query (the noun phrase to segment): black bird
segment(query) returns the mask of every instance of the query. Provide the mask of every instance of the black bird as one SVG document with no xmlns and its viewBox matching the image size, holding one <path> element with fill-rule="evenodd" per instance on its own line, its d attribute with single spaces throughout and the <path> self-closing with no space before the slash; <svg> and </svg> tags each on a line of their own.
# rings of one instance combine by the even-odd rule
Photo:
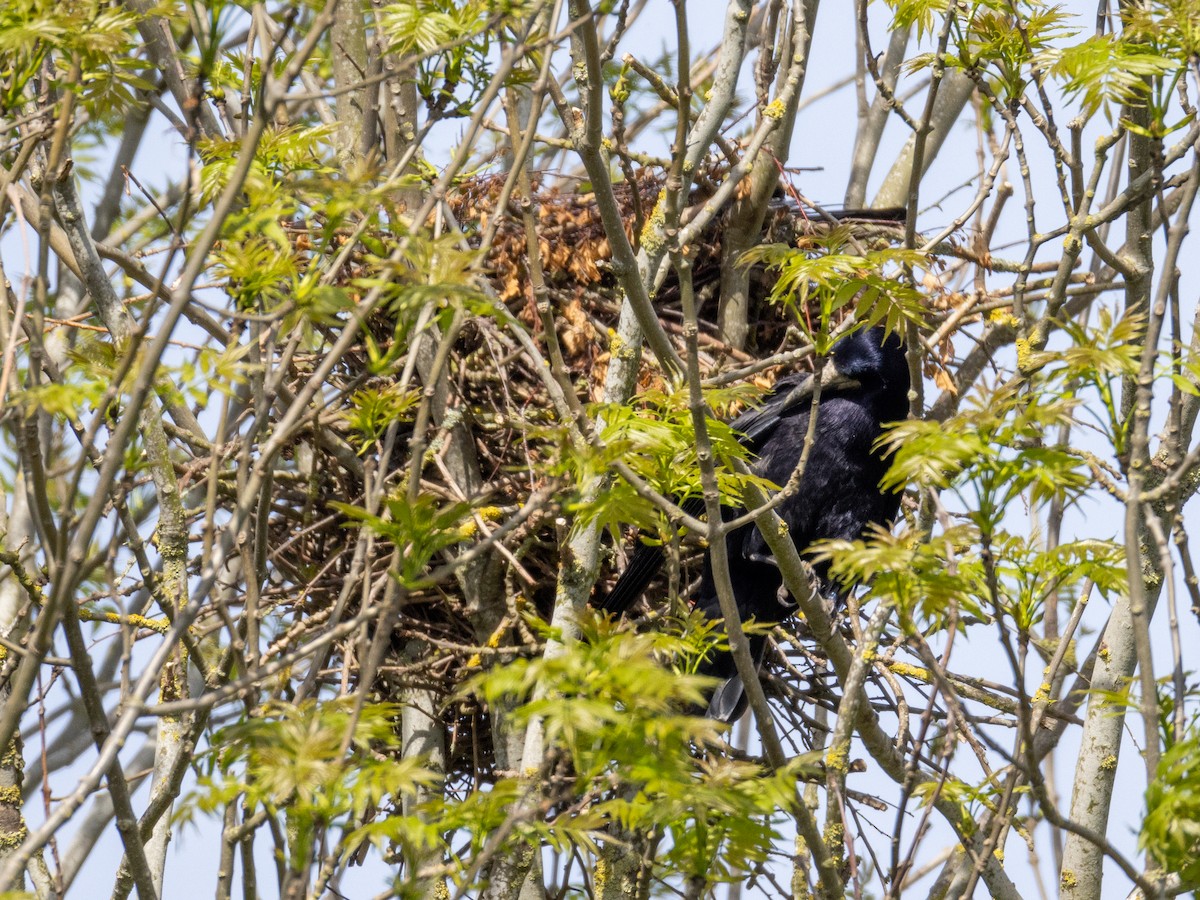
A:
<svg viewBox="0 0 1200 900">
<path fill-rule="evenodd" d="M 879 487 L 890 460 L 875 445 L 885 423 L 906 418 L 910 377 L 902 340 L 878 327 L 853 333 L 833 346 L 833 364 L 839 375 L 854 382 L 843 386 L 823 386 L 814 441 L 797 491 L 775 508 L 801 554 L 819 540 L 860 538 L 871 524 L 889 525 L 899 510 L 900 494 Z M 803 451 L 811 410 L 810 375 L 781 378 L 762 406 L 742 414 L 730 424 L 756 458 L 755 473 L 782 486 L 794 472 Z M 783 589 L 781 573 L 760 531 L 750 522 L 725 537 L 732 585 L 740 617 L 770 623 L 782 621 L 796 606 Z M 609 594 L 595 604 L 613 615 L 622 615 L 645 589 L 664 561 L 662 546 L 639 544 L 628 566 Z M 705 673 L 725 679 L 710 700 L 708 716 L 732 723 L 743 713 L 747 702 L 731 656 L 726 652 L 710 662 Z M 707 553 L 695 605 L 709 618 L 722 617 Z M 823 594 L 831 593 L 828 562 L 813 566 Z M 761 662 L 766 639 L 762 635 L 750 637 L 755 660 Z M 694 498 L 683 507 L 693 515 L 703 512 L 703 501 Z M 726 521 L 744 513 L 745 509 L 726 509 Z"/>
</svg>

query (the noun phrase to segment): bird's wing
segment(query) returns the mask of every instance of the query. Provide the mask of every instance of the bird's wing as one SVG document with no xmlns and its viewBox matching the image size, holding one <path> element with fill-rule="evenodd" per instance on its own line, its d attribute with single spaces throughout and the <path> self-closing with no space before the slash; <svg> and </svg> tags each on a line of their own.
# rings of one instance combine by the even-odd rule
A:
<svg viewBox="0 0 1200 900">
<path fill-rule="evenodd" d="M 779 379 L 763 404 L 742 413 L 729 424 L 739 436 L 739 442 L 753 453 L 758 454 L 786 417 L 811 404 L 812 376 L 806 373 L 798 373 Z M 665 558 L 663 546 L 639 542 L 631 557 L 630 562 L 608 594 L 593 599 L 592 605 L 615 616 L 623 615 L 639 598 L 661 568 Z M 682 503 L 682 509 L 691 516 L 698 517 L 705 512 L 703 498 L 695 497 Z M 823 389 L 829 392 L 826 396 L 835 396 L 839 386 L 833 385 Z"/>
<path fill-rule="evenodd" d="M 740 435 L 739 442 L 756 453 L 774 431 L 784 414 L 804 401 L 804 394 L 811 391 L 811 374 L 796 374 L 779 379 L 763 404 L 742 413 L 730 423 L 730 427 Z"/>
<path fill-rule="evenodd" d="M 593 600 L 593 606 L 615 617 L 622 617 L 644 591 L 661 567 L 665 558 L 662 545 L 657 544 L 651 545 L 639 541 L 626 567 L 609 593 Z"/>
</svg>

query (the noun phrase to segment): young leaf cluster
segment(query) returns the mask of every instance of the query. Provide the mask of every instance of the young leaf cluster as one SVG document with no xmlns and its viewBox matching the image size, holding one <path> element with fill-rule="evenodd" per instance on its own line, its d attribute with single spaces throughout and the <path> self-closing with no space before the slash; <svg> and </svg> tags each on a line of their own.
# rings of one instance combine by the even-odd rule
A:
<svg viewBox="0 0 1200 900">
<path fill-rule="evenodd" d="M 575 827 L 583 820 L 598 828 L 611 822 L 626 832 L 643 833 L 661 829 L 667 845 L 656 863 L 666 871 L 722 878 L 732 877 L 735 869 L 764 859 L 776 836 L 776 818 L 795 802 L 795 779 L 814 762 L 805 757 L 774 773 L 714 751 L 724 726 L 697 715 L 704 700 L 700 689 L 712 679 L 670 672 L 662 667 L 662 660 L 690 650 L 690 643 L 666 632 L 635 634 L 602 620 L 583 622 L 583 640 L 572 643 L 564 655 L 516 661 L 477 678 L 471 687 L 491 703 L 516 703 L 519 723 L 536 717 L 543 723 L 548 739 L 570 759 L 562 803 L 574 802 Z M 560 827 L 551 819 L 550 834 Z"/>
<path fill-rule="evenodd" d="M 0 6 L 0 117 L 16 116 L 26 98 L 31 79 L 43 72 L 44 63 L 51 61 L 50 71 L 57 87 L 66 87 L 76 92 L 78 101 L 95 116 L 123 115 L 141 102 L 137 92 L 154 90 L 154 84 L 143 75 L 149 67 L 136 51 L 136 14 L 101 0 L 65 3 L 48 0 L 8 0 Z M 74 65 L 86 79 L 70 72 Z"/>
<path fill-rule="evenodd" d="M 587 486 L 610 469 L 614 461 L 620 460 L 658 493 L 679 502 L 702 495 L 695 429 L 685 390 L 649 390 L 638 396 L 635 404 L 598 404 L 591 408 L 596 421 L 602 424 L 596 443 L 580 448 L 561 437 L 553 471 L 571 480 L 578 488 L 569 508 L 581 523 L 596 521 L 616 532 L 631 523 L 650 533 L 671 533 L 658 506 L 640 496 L 631 484 L 619 478 L 596 497 L 586 490 Z M 731 465 L 734 460 L 748 461 L 748 454 L 727 422 L 709 417 L 706 428 L 717 465 L 717 476 L 722 498 L 732 505 L 738 503 L 747 484 L 753 482 L 763 488 L 778 487 L 754 476 L 735 474 Z M 740 387 L 706 390 L 705 395 L 709 408 L 726 409 L 747 399 L 747 388 Z"/>
<path fill-rule="evenodd" d="M 938 489 L 952 487 L 960 497 L 971 521 L 986 535 L 998 529 L 1010 503 L 1026 494 L 1035 505 L 1058 499 L 1066 503 L 1078 498 L 1090 484 L 1084 458 L 1069 448 L 1044 443 L 1043 437 L 1057 427 L 1071 421 L 1075 400 L 1043 391 L 1028 392 L 1013 384 L 996 387 L 979 405 L 943 422 L 911 420 L 895 425 L 882 440 L 895 455 L 884 485 L 898 488 L 910 483 Z"/>
<path fill-rule="evenodd" d="M 469 503 L 449 502 L 431 493 L 421 493 L 412 503 L 405 495 L 393 495 L 385 500 L 383 513 L 375 515 L 360 507 L 338 501 L 330 504 L 353 522 L 360 523 L 391 543 L 399 550 L 399 562 L 393 573 L 403 586 L 410 589 L 422 586 L 428 564 L 437 552 L 468 539 L 475 529 L 470 517 L 472 509 Z"/>
<path fill-rule="evenodd" d="M 1123 27 L 1114 33 L 1094 34 L 1077 41 L 1081 29 L 1072 25 L 1079 18 L 1061 5 L 1039 0 L 978 0 L 970 5 L 946 3 L 942 0 L 890 0 L 898 25 L 916 25 L 921 36 L 937 31 L 948 14 L 953 48 L 944 64 L 986 76 L 1000 101 L 1006 104 L 1022 104 L 1030 87 L 1052 77 L 1067 96 L 1079 103 L 1084 120 L 1101 110 L 1112 120 L 1112 108 L 1148 105 L 1161 112 L 1196 48 L 1199 31 L 1194 5 L 1185 0 L 1155 0 L 1146 4 L 1124 4 L 1120 11 Z M 929 68 L 936 62 L 933 54 L 926 53 L 909 60 L 910 69 Z M 1165 127 L 1159 114 L 1153 126 L 1159 136 L 1183 123 Z"/>
<path fill-rule="evenodd" d="M 336 827 L 349 834 L 358 824 L 391 802 L 415 795 L 421 786 L 436 783 L 437 776 L 414 757 L 399 758 L 398 708 L 390 704 L 366 704 L 357 714 L 350 698 L 321 703 L 273 704 L 257 715 L 214 733 L 211 748 L 200 760 L 201 775 L 195 790 L 183 803 L 183 814 L 212 813 L 238 801 L 251 811 L 263 809 L 272 815 L 283 814 L 288 824 L 292 864 L 303 869 L 320 839 Z M 419 829 L 419 823 L 405 822 L 406 826 Z"/>
<path fill-rule="evenodd" d="M 929 265 L 928 257 L 920 252 L 898 248 L 871 249 L 860 252 L 847 252 L 850 228 L 842 226 L 821 237 L 810 239 L 797 248 L 776 244 L 753 248 L 742 256 L 741 264 L 763 263 L 778 275 L 770 295 L 770 300 L 788 309 L 819 355 L 829 354 L 834 341 L 831 331 L 837 315 L 852 311 L 859 322 L 867 327 L 884 321 L 889 331 L 895 331 L 903 320 L 921 321 L 923 316 L 923 296 L 904 275 L 904 269 Z M 811 320 L 815 309 L 818 321 Z"/>
<path fill-rule="evenodd" d="M 493 27 L 507 15 L 519 14 L 523 5 L 518 2 L 495 2 L 491 0 L 404 0 L 387 6 L 382 17 L 383 30 L 397 54 L 418 57 L 417 88 L 434 118 L 466 116 L 470 114 L 491 78 L 490 55 L 494 41 Z"/>
<path fill-rule="evenodd" d="M 1088 454 L 1044 439 L 1065 423 L 1075 423 L 1076 392 L 1085 384 L 1107 387 L 1136 364 L 1123 341 L 1136 322 L 1100 322 L 1108 337 L 1074 344 L 1066 353 L 1038 356 L 1034 390 L 1016 381 L 991 388 L 979 401 L 944 422 L 910 420 L 895 425 L 881 440 L 894 456 L 885 485 L 954 492 L 964 512 L 930 535 L 908 529 L 897 535 L 878 531 L 865 540 L 824 544 L 818 558 L 833 560 L 832 572 L 849 584 L 871 582 L 873 596 L 886 599 L 902 612 L 902 620 L 940 623 L 951 608 L 985 622 L 998 615 L 1010 618 L 1019 633 L 1028 635 L 1048 604 L 1079 593 L 1088 580 L 1108 596 L 1124 593 L 1127 581 L 1124 548 L 1110 535 L 1063 542 L 1047 550 L 1035 535 L 1022 534 L 1030 506 L 1043 507 L 1053 502 L 1066 507 L 1081 501 L 1093 484 Z"/>
<path fill-rule="evenodd" d="M 1168 748 L 1161 757 L 1155 779 L 1149 783 L 1145 795 L 1147 812 L 1139 834 L 1139 847 L 1144 850 L 1167 872 L 1178 873 L 1186 886 L 1200 884 L 1200 731 L 1193 727 L 1186 737 Z"/>
</svg>

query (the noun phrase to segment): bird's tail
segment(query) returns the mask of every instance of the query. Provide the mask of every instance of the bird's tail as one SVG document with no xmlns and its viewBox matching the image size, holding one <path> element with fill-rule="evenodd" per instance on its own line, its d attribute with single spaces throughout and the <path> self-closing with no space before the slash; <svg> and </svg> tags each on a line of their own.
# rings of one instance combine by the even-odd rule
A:
<svg viewBox="0 0 1200 900">
<path fill-rule="evenodd" d="M 646 544 L 639 541 L 628 565 L 608 594 L 594 597 L 591 605 L 616 617 L 623 616 L 642 594 L 661 569 L 665 559 L 664 546 L 657 544 Z M 684 501 L 681 508 L 688 516 L 697 517 L 705 511 L 705 504 L 703 498 L 693 497 Z"/>
<path fill-rule="evenodd" d="M 722 658 L 713 662 L 710 671 L 704 674 L 724 674 L 733 668 L 732 673 L 716 688 L 711 696 L 705 717 L 731 724 L 743 715 L 748 705 L 744 682 L 737 672 L 731 655 L 727 652 L 722 654 Z M 757 672 L 765 655 L 766 639 L 764 635 L 753 635 L 749 638 L 751 652 Z"/>
<path fill-rule="evenodd" d="M 744 683 L 739 675 L 735 675 L 720 684 L 713 693 L 704 717 L 731 724 L 741 717 L 748 703 L 744 688 Z"/>
</svg>

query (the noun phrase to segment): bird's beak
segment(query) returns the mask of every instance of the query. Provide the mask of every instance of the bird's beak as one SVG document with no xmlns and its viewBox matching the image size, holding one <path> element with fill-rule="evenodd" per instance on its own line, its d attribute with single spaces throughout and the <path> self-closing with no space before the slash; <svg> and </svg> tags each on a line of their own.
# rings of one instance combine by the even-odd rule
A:
<svg viewBox="0 0 1200 900">
<path fill-rule="evenodd" d="M 819 374 L 820 383 L 823 391 L 856 387 L 860 386 L 859 382 L 838 372 L 832 360 L 826 362 Z M 792 390 L 784 400 L 782 410 L 786 410 L 809 400 L 813 396 L 816 380 L 811 378 L 806 380 Z"/>
</svg>

